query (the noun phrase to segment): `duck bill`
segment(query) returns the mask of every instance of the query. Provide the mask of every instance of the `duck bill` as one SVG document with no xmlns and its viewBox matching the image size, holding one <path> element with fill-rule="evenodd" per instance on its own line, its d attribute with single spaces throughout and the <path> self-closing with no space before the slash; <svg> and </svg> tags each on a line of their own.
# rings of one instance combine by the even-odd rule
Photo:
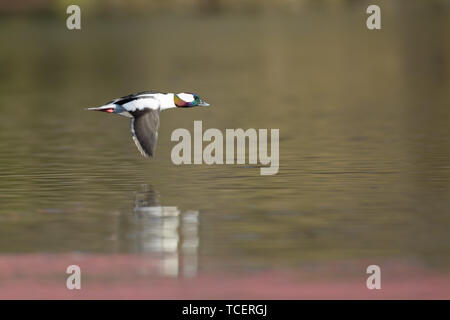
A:
<svg viewBox="0 0 450 320">
<path fill-rule="evenodd" d="M 198 102 L 198 106 L 206 107 L 211 105 L 210 104 L 202 100 L 201 100 L 199 104 Z"/>
</svg>

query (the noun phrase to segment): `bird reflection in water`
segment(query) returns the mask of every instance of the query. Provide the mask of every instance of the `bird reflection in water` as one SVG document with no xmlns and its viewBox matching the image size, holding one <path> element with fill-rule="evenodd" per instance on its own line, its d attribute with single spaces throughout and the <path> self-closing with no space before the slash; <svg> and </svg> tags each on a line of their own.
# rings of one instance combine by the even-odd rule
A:
<svg viewBox="0 0 450 320">
<path fill-rule="evenodd" d="M 182 212 L 175 206 L 161 206 L 158 200 L 159 194 L 147 185 L 145 185 L 142 191 L 136 193 L 133 213 L 135 248 L 137 252 L 155 254 L 161 259 L 160 274 L 167 276 L 193 276 L 197 274 L 198 265 L 199 229 L 199 212 L 190 210 Z"/>
</svg>

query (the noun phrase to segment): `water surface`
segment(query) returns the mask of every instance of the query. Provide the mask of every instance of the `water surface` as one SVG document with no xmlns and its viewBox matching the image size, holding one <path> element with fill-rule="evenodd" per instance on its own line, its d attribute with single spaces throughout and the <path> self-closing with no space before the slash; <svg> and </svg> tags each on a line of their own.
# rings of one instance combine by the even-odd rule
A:
<svg viewBox="0 0 450 320">
<path fill-rule="evenodd" d="M 336 261 L 368 260 L 372 262 L 401 261 L 442 272 L 450 271 L 450 170 L 449 21 L 443 12 L 423 11 L 408 16 L 392 9 L 384 15 L 385 28 L 378 33 L 366 30 L 359 12 L 348 10 L 284 16 L 233 16 L 221 15 L 181 21 L 176 16 L 129 20 L 86 17 L 82 31 L 68 32 L 60 18 L 2 17 L 0 21 L 0 111 L 0 253 L 50 253 L 135 254 L 152 256 L 163 261 L 162 275 L 197 275 L 203 272 L 287 269 L 322 265 Z M 203 128 L 280 128 L 280 170 L 276 176 L 260 176 L 258 168 L 239 165 L 173 165 L 170 159 L 172 130 L 180 127 L 193 131 L 193 120 L 203 120 Z M 83 111 L 84 107 L 99 105 L 121 95 L 149 89 L 165 91 L 195 91 L 212 104 L 211 108 L 165 111 L 162 115 L 156 159 L 149 161 L 141 157 L 130 137 L 128 121 L 121 117 Z"/>
</svg>

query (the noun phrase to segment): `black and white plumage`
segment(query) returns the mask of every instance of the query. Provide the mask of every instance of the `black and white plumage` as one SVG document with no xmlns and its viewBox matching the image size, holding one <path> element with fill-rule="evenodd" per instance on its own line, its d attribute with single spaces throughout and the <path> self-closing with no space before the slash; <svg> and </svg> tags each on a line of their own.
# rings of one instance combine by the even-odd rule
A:
<svg viewBox="0 0 450 320">
<path fill-rule="evenodd" d="M 151 91 L 147 91 L 129 95 L 115 99 L 108 103 L 102 106 L 94 108 L 87 108 L 87 110 L 100 111 L 112 113 L 131 118 L 131 134 L 134 141 L 141 154 L 147 157 L 154 157 L 158 137 L 159 121 L 159 113 L 164 110 L 177 107 L 182 108 L 200 106 L 209 106 L 209 104 L 200 99 L 199 96 L 193 93 L 163 93 Z"/>
</svg>

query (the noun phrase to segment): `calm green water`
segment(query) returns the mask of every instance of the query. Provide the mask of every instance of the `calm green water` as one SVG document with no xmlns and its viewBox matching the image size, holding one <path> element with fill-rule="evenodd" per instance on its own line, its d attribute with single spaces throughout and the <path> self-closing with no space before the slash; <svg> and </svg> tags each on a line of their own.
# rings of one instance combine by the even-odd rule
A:
<svg viewBox="0 0 450 320">
<path fill-rule="evenodd" d="M 132 20 L 85 17 L 81 32 L 66 31 L 64 18 L 0 17 L 0 27 L 0 253 L 59 252 L 116 253 L 150 254 L 167 260 L 167 274 L 173 274 L 182 259 L 186 272 L 272 268 L 294 268 L 301 265 L 364 259 L 372 261 L 405 260 L 444 270 L 450 270 L 450 81 L 450 20 L 446 11 L 389 11 L 383 15 L 383 30 L 369 32 L 359 11 L 321 11 L 291 16 L 156 17 Z M 258 168 L 235 165 L 172 165 L 170 133 L 178 127 L 193 131 L 193 120 L 203 120 L 203 128 L 280 128 L 280 170 L 276 176 L 260 176 Z M 129 122 L 121 117 L 83 111 L 84 107 L 99 105 L 121 95 L 149 89 L 165 91 L 195 91 L 213 105 L 209 108 L 163 112 L 156 159 L 149 161 L 140 156 L 129 134 Z"/>
</svg>

